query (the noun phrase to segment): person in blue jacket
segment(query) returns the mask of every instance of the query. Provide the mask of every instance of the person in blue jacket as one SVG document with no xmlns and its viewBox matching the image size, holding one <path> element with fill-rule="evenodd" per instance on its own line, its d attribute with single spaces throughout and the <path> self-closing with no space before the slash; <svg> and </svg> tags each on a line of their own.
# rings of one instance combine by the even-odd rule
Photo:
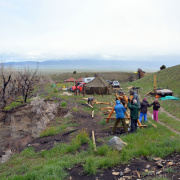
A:
<svg viewBox="0 0 180 180">
<path fill-rule="evenodd" d="M 128 131 L 125 121 L 125 114 L 124 114 L 126 111 L 125 107 L 121 104 L 119 100 L 116 100 L 116 104 L 114 108 L 114 109 L 116 113 L 116 119 L 112 129 L 112 133 L 113 135 L 116 131 L 117 125 L 118 125 L 121 120 L 124 127 L 124 132 L 127 133 Z"/>
</svg>

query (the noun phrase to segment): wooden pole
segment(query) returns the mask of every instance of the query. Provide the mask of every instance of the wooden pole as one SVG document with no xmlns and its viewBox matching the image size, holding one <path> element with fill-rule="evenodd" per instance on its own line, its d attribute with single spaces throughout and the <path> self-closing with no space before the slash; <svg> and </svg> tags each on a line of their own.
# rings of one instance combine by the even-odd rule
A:
<svg viewBox="0 0 180 180">
<path fill-rule="evenodd" d="M 150 122 L 153 126 L 153 127 L 157 128 L 157 126 L 148 120 L 148 122 Z"/>
<path fill-rule="evenodd" d="M 95 139 L 94 131 L 92 131 L 92 136 L 94 148 L 95 153 L 97 150 L 96 146 Z"/>
<path fill-rule="evenodd" d="M 108 124 L 108 122 L 110 118 L 113 113 L 114 109 L 114 106 L 110 113 L 106 121 Z"/>
<path fill-rule="evenodd" d="M 92 118 L 94 118 L 94 109 L 92 112 Z"/>
</svg>

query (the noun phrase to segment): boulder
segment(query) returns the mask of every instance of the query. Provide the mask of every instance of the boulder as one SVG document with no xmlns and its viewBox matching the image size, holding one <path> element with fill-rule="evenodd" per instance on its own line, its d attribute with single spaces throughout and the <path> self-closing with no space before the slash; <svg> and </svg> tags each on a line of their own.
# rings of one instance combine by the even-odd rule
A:
<svg viewBox="0 0 180 180">
<path fill-rule="evenodd" d="M 119 137 L 115 136 L 108 141 L 108 145 L 110 146 L 115 150 L 122 150 L 126 145 L 127 147 L 127 143 L 123 142 Z"/>
</svg>

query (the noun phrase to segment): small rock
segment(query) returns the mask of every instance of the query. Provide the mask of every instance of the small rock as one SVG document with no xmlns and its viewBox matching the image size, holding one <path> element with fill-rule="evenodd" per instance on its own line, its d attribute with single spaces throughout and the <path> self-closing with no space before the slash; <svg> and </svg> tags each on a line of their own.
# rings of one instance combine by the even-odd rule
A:
<svg viewBox="0 0 180 180">
<path fill-rule="evenodd" d="M 134 175 L 138 176 L 139 179 L 140 177 L 140 175 L 138 171 L 136 170 L 132 172 Z"/>
<path fill-rule="evenodd" d="M 163 171 L 161 170 L 159 171 L 158 172 L 157 170 L 156 175 L 158 175 Z"/>
<path fill-rule="evenodd" d="M 95 180 L 98 180 L 98 178 L 97 176 Z"/>
<path fill-rule="evenodd" d="M 71 168 L 68 168 L 68 170 L 71 170 Z"/>
<path fill-rule="evenodd" d="M 147 168 L 146 170 L 145 168 L 144 172 L 148 172 Z"/>
<path fill-rule="evenodd" d="M 69 180 L 72 180 L 72 177 L 70 175 Z"/>
<path fill-rule="evenodd" d="M 120 174 L 118 175 L 123 176 L 123 172 L 122 171 L 118 173 Z"/>
<path fill-rule="evenodd" d="M 126 165 L 129 167 L 130 165 L 131 164 Z"/>
<path fill-rule="evenodd" d="M 146 169 L 150 168 L 150 167 L 149 163 L 147 166 L 146 164 Z"/>
<path fill-rule="evenodd" d="M 172 162 L 168 162 L 167 165 L 168 166 L 172 166 L 174 164 Z"/>
<path fill-rule="evenodd" d="M 149 171 L 148 174 L 150 176 L 155 174 L 155 172 L 153 171 Z"/>
<path fill-rule="evenodd" d="M 117 180 L 126 180 L 124 179 L 126 178 L 122 177 Z"/>
<path fill-rule="evenodd" d="M 122 177 L 129 180 L 133 177 L 130 176 L 124 176 Z"/>
<path fill-rule="evenodd" d="M 117 175 L 115 176 L 119 175 L 119 172 L 113 172 L 112 175 Z"/>
<path fill-rule="evenodd" d="M 103 174 L 99 175 L 102 176 L 103 176 Z"/>
<path fill-rule="evenodd" d="M 156 161 L 158 161 L 162 159 L 159 157 L 155 158 L 152 159 Z"/>
<path fill-rule="evenodd" d="M 164 166 L 162 164 L 158 163 L 157 166 L 158 168 L 162 168 Z"/>
<path fill-rule="evenodd" d="M 124 174 L 129 173 L 131 170 L 129 168 L 125 168 L 124 170 Z"/>
</svg>

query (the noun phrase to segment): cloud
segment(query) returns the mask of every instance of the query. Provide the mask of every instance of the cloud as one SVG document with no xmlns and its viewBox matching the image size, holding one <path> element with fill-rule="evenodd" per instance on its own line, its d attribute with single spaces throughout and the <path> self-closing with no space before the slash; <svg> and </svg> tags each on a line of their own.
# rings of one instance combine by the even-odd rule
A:
<svg viewBox="0 0 180 180">
<path fill-rule="evenodd" d="M 37 1 L 33 0 L 9 0 L 11 1 L 0 0 L 0 22 L 1 26 L 0 33 L 0 54 L 18 54 L 17 58 L 19 57 L 31 59 L 68 58 L 76 59 L 84 57 L 96 57 L 100 59 L 124 59 L 137 58 L 141 57 L 141 59 L 152 56 L 169 56 L 180 55 L 179 49 L 180 45 L 180 13 L 179 9 L 180 5 L 180 1 L 176 0 L 153 0 L 149 1 L 139 0 L 115 0 L 111 1 L 107 0 L 86 0 L 88 1 L 80 0 L 51 0 L 41 0 Z"/>
</svg>

